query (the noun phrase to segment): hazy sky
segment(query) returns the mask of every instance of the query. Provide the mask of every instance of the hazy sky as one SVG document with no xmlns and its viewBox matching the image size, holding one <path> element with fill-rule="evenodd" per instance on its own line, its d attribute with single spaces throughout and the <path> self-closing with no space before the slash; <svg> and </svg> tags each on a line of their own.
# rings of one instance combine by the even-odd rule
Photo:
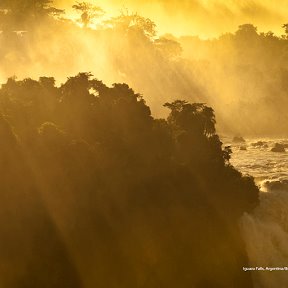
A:
<svg viewBox="0 0 288 288">
<path fill-rule="evenodd" d="M 131 11 L 150 18 L 156 23 L 160 33 L 172 33 L 177 35 L 198 34 L 203 37 L 211 37 L 216 36 L 224 32 L 234 32 L 240 24 L 247 23 L 252 23 L 256 25 L 260 31 L 267 31 L 271 30 L 279 34 L 282 30 L 280 26 L 288 21 L 288 0 L 205 0 L 90 0 L 85 0 L 100 6 L 106 10 L 108 14 L 117 14 L 122 7 L 127 7 Z M 70 0 L 56 0 L 59 6 L 70 6 L 76 1 Z"/>
</svg>

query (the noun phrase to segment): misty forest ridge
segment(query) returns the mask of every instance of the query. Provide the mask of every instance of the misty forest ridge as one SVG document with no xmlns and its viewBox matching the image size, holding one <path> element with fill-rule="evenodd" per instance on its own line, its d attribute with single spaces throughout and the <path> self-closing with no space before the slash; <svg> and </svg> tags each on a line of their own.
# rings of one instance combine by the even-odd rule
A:
<svg viewBox="0 0 288 288">
<path fill-rule="evenodd" d="M 144 95 L 147 102 L 156 117 L 167 117 L 167 112 L 161 105 L 168 101 L 173 101 L 180 98 L 192 102 L 205 102 L 216 111 L 219 131 L 224 134 L 258 136 L 287 136 L 286 120 L 287 94 L 287 50 L 288 46 L 287 25 L 282 25 L 283 36 L 277 36 L 272 32 L 257 32 L 257 28 L 251 24 L 241 24 L 235 33 L 224 33 L 218 38 L 203 40 L 196 36 L 186 36 L 176 37 L 170 34 L 158 35 L 156 23 L 140 15 L 123 9 L 120 15 L 110 17 L 97 5 L 74 5 L 74 21 L 60 9 L 53 8 L 48 0 L 36 1 L 2 0 L 0 8 L 0 43 L 1 63 L 0 79 L 3 83 L 9 77 L 15 75 L 19 78 L 49 76 L 54 76 L 61 83 L 69 76 L 82 72 L 90 71 L 107 84 L 127 82 L 138 92 Z"/>
<path fill-rule="evenodd" d="M 230 162 L 233 147 L 223 145 L 217 131 L 222 135 L 272 136 L 287 137 L 288 71 L 288 24 L 283 25 L 283 36 L 276 36 L 272 32 L 260 33 L 253 24 L 239 24 L 238 31 L 221 35 L 217 38 L 204 40 L 196 36 L 159 35 L 156 24 L 152 20 L 125 8 L 116 16 L 109 16 L 96 2 L 72 2 L 69 13 L 51 0 L 1 0 L 0 8 L 0 151 L 0 287 L 11 288 L 79 287 L 88 288 L 207 288 L 277 287 L 268 280 L 243 271 L 243 267 L 249 267 L 254 260 L 257 265 L 266 265 L 253 243 L 257 233 L 271 227 L 263 224 L 271 203 L 282 193 L 263 197 L 252 176 L 241 174 Z M 256 152 L 243 149 L 238 160 L 239 167 L 245 167 L 246 156 Z M 273 248 L 277 249 L 286 232 L 270 228 L 276 234 L 281 235 Z M 280 283 L 284 283 L 288 276 L 283 276 Z"/>
</svg>

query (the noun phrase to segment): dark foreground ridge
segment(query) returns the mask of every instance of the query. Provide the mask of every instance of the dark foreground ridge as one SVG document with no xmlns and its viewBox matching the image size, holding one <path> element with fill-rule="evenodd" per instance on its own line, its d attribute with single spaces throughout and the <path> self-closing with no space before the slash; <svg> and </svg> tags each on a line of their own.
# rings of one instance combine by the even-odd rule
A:
<svg viewBox="0 0 288 288">
<path fill-rule="evenodd" d="M 128 288 L 143 287 L 151 288 L 200 287 L 253 287 L 249 273 L 244 273 L 242 267 L 248 266 L 245 250 L 238 228 L 238 220 L 245 211 L 250 211 L 258 204 L 258 190 L 252 178 L 244 177 L 229 164 L 230 148 L 223 148 L 215 129 L 215 117 L 212 109 L 201 103 L 191 104 L 180 100 L 164 105 L 171 111 L 167 120 L 153 118 L 143 99 L 125 84 L 114 84 L 111 89 L 87 73 L 81 73 L 58 88 L 54 85 L 54 79 L 44 77 L 36 81 L 29 79 L 21 81 L 10 79 L 0 89 L 0 134 L 1 138 L 0 161 L 1 204 L 0 231 L 0 286 L 9 288 L 78 287 Z"/>
</svg>

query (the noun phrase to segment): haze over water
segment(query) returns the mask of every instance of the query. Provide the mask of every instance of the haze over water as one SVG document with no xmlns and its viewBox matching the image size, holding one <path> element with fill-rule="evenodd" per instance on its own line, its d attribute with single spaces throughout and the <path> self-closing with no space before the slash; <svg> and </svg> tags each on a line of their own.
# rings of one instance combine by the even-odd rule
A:
<svg viewBox="0 0 288 288">
<path fill-rule="evenodd" d="M 246 139 L 246 143 L 236 144 L 232 144 L 233 151 L 231 163 L 244 174 L 248 174 L 255 177 L 255 181 L 262 191 L 260 195 L 260 204 L 252 214 L 246 214 L 242 217 L 241 224 L 243 236 L 246 242 L 246 248 L 248 252 L 251 267 L 283 267 L 287 267 L 288 257 L 288 243 L 287 245 L 288 236 L 288 152 L 283 152 L 279 153 L 270 151 L 278 142 L 287 146 L 288 140 L 282 139 L 265 139 Z M 288 276 L 286 271 L 279 271 L 275 272 L 257 272 L 253 274 L 255 287 L 285 287 L 288 280 Z M 241 147 L 246 147 L 247 150 L 241 150 Z M 261 140 L 261 145 L 255 144 Z M 228 138 L 226 143 L 229 144 Z"/>
<path fill-rule="evenodd" d="M 266 138 L 260 139 L 246 140 L 246 144 L 232 144 L 233 152 L 231 160 L 231 163 L 244 174 L 248 174 L 254 177 L 257 184 L 260 184 L 264 181 L 288 181 L 288 153 L 286 152 L 281 153 L 271 152 L 271 150 L 276 143 L 288 144 L 288 140 L 282 139 L 271 139 Z M 268 146 L 266 147 L 257 146 L 259 147 L 252 146 L 259 141 L 265 142 Z M 242 150 L 239 148 L 243 146 L 247 147 L 247 150 Z"/>
</svg>

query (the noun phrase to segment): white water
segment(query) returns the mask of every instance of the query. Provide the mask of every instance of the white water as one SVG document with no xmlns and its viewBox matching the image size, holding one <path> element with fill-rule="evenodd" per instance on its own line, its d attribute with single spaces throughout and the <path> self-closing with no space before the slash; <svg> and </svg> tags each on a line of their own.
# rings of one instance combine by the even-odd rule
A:
<svg viewBox="0 0 288 288">
<path fill-rule="evenodd" d="M 244 174 L 248 174 L 255 177 L 255 181 L 262 191 L 260 195 L 260 203 L 253 213 L 249 214 L 244 214 L 241 220 L 241 228 L 249 259 L 249 266 L 252 267 L 283 267 L 288 267 L 288 147 L 284 153 L 271 152 L 271 148 L 277 143 L 288 144 L 287 140 L 266 140 L 260 139 L 268 143 L 264 146 L 260 146 L 256 147 L 252 144 L 260 140 L 246 141 L 246 144 L 232 144 L 233 153 L 231 163 Z M 288 271 L 271 271 L 252 271 L 254 286 L 258 288 L 288 288 Z M 240 146 L 245 146 L 247 150 L 240 150 Z"/>
</svg>

